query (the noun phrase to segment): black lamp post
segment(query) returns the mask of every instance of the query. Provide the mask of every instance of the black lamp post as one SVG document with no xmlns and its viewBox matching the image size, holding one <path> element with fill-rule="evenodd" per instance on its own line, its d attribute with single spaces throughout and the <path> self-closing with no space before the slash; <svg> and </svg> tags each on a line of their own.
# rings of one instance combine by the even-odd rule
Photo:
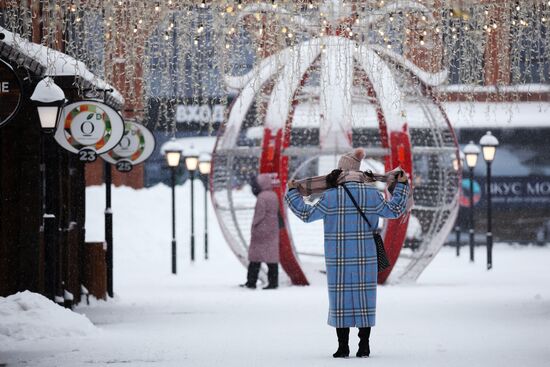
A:
<svg viewBox="0 0 550 367">
<path fill-rule="evenodd" d="M 37 108 L 41 126 L 43 132 L 48 133 L 53 133 L 57 127 L 57 125 L 62 109 L 66 102 L 65 95 L 62 89 L 55 84 L 54 80 L 50 77 L 44 77 L 37 85 L 30 99 L 31 99 Z"/>
<path fill-rule="evenodd" d="M 105 209 L 104 213 L 105 233 L 105 242 L 107 245 L 106 257 L 107 283 L 107 293 L 110 298 L 114 297 L 114 283 L 113 279 L 114 253 L 113 248 L 114 244 L 113 235 L 113 223 L 112 198 L 112 175 L 111 166 L 107 161 L 103 161 L 103 168 L 105 188 Z"/>
<path fill-rule="evenodd" d="M 468 166 L 470 174 L 470 208 L 469 212 L 470 216 L 469 242 L 470 250 L 470 261 L 474 262 L 474 245 L 475 247 L 474 238 L 474 192 L 474 171 L 480 151 L 479 147 L 472 142 L 474 141 L 470 141 L 470 143 L 465 146 L 464 151 L 467 166 Z"/>
<path fill-rule="evenodd" d="M 204 190 L 204 257 L 206 261 L 208 258 L 208 209 L 207 200 L 209 185 L 209 177 L 211 169 L 211 154 L 201 154 L 199 161 L 199 170 L 203 178 Z"/>
<path fill-rule="evenodd" d="M 489 130 L 480 140 L 480 144 L 482 148 L 483 157 L 487 165 L 486 191 L 487 193 L 487 232 L 486 236 L 487 256 L 487 268 L 489 271 L 492 267 L 492 249 L 493 245 L 492 224 L 492 205 L 491 182 L 491 164 L 495 157 L 496 149 L 499 144 L 498 140 Z"/>
<path fill-rule="evenodd" d="M 457 154 L 452 154 L 451 158 L 452 160 L 453 168 L 457 174 L 459 176 L 461 172 L 463 167 L 464 159 L 464 154 L 463 152 L 459 150 L 458 153 L 458 157 Z M 460 226 L 456 225 L 455 224 L 456 246 L 456 257 L 460 256 L 460 246 L 461 248 L 460 239 L 461 232 Z"/>
<path fill-rule="evenodd" d="M 195 261 L 195 244 L 194 221 L 194 185 L 195 173 L 198 167 L 198 153 L 192 146 L 186 154 L 185 161 L 186 167 L 190 174 L 191 184 L 191 239 L 190 247 L 191 253 L 191 261 Z"/>
<path fill-rule="evenodd" d="M 171 171 L 171 182 L 172 204 L 172 240 L 171 244 L 172 262 L 172 273 L 175 274 L 177 273 L 177 266 L 176 255 L 177 251 L 176 240 L 176 233 L 175 210 L 175 177 L 176 169 L 179 164 L 182 153 L 181 147 L 176 143 L 175 138 L 163 146 L 164 154 L 168 165 Z"/>
<path fill-rule="evenodd" d="M 45 291 L 48 296 L 56 302 L 63 304 L 64 300 L 60 286 L 59 277 L 57 273 L 57 257 L 56 238 L 58 226 L 56 222 L 56 217 L 53 212 L 55 200 L 47 189 L 54 182 L 49 182 L 46 169 L 47 163 L 51 158 L 50 149 L 46 149 L 45 135 L 41 135 L 42 202 L 42 211 L 43 217 L 42 228 L 44 241 L 45 263 Z M 56 130 L 62 109 L 66 102 L 65 95 L 62 89 L 56 85 L 52 78 L 46 77 L 38 83 L 30 99 L 36 105 L 39 117 L 41 129 L 46 134 L 51 134 Z"/>
</svg>

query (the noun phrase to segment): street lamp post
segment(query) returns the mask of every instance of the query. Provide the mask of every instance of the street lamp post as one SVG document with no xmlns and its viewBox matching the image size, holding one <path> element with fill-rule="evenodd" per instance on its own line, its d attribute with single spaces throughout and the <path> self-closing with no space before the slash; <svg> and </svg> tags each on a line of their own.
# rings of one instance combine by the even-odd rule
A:
<svg viewBox="0 0 550 367">
<path fill-rule="evenodd" d="M 114 261 L 113 262 L 114 256 L 113 247 L 114 243 L 113 238 L 113 226 L 112 195 L 112 176 L 111 165 L 106 161 L 104 161 L 103 165 L 105 188 L 105 210 L 104 214 L 105 222 L 105 242 L 107 245 L 106 257 L 107 283 L 107 293 L 110 298 L 114 297 L 113 269 Z"/>
<path fill-rule="evenodd" d="M 469 212 L 470 216 L 469 242 L 470 250 L 470 261 L 474 261 L 474 199 L 474 171 L 480 151 L 479 147 L 472 142 L 474 141 L 470 141 L 470 143 L 465 146 L 464 151 L 467 166 L 468 166 L 470 174 L 470 191 L 469 195 L 470 201 L 470 208 Z"/>
<path fill-rule="evenodd" d="M 172 274 L 177 274 L 177 266 L 176 255 L 177 251 L 176 238 L 175 205 L 175 177 L 176 169 L 179 164 L 182 153 L 182 150 L 175 140 L 174 138 L 173 140 L 164 145 L 164 154 L 168 165 L 171 171 L 171 185 L 172 207 L 172 237 L 171 246 Z"/>
<path fill-rule="evenodd" d="M 464 154 L 463 152 L 459 150 L 458 155 L 453 153 L 451 157 L 452 161 L 453 167 L 455 171 L 460 178 L 460 174 L 462 171 L 464 160 Z M 460 234 L 461 236 L 460 229 L 461 231 L 460 226 L 456 225 L 455 227 L 456 243 L 456 257 L 460 256 Z"/>
<path fill-rule="evenodd" d="M 209 177 L 211 169 L 211 158 L 210 154 L 202 154 L 199 158 L 199 170 L 203 178 L 204 190 L 204 256 L 205 260 L 208 260 L 208 209 L 207 200 L 209 185 Z"/>
<path fill-rule="evenodd" d="M 37 85 L 30 99 L 31 99 L 37 108 L 42 131 L 46 133 L 53 133 L 57 126 L 62 109 L 66 102 L 65 95 L 62 89 L 55 84 L 54 80 L 50 77 L 44 77 Z"/>
<path fill-rule="evenodd" d="M 45 292 L 52 299 L 59 303 L 63 303 L 64 301 L 59 285 L 58 276 L 56 269 L 57 259 L 56 236 L 58 225 L 56 225 L 56 217 L 53 211 L 54 199 L 48 190 L 49 185 L 47 177 L 47 172 L 46 168 L 48 160 L 51 158 L 50 149 L 46 149 L 45 135 L 41 135 L 41 142 L 42 202 L 42 212 L 43 216 L 42 229 L 44 236 L 45 268 Z M 61 113 L 63 107 L 66 101 L 64 92 L 60 87 L 56 85 L 52 78 L 46 77 L 38 83 L 30 99 L 31 99 L 37 108 L 42 131 L 46 134 L 52 134 L 56 129 Z"/>
<path fill-rule="evenodd" d="M 486 236 L 487 258 L 487 268 L 489 271 L 492 267 L 492 249 L 493 245 L 492 224 L 492 205 L 491 182 L 491 164 L 494 159 L 496 153 L 496 149 L 499 144 L 498 140 L 489 130 L 480 140 L 480 144 L 482 148 L 483 156 L 487 166 L 486 190 L 487 194 L 487 232 Z"/>
<path fill-rule="evenodd" d="M 195 261 L 195 244 L 194 221 L 194 185 L 195 173 L 197 169 L 198 165 L 198 153 L 192 146 L 186 154 L 185 161 L 186 167 L 190 174 L 191 184 L 191 239 L 190 247 L 191 253 L 191 261 Z"/>
<path fill-rule="evenodd" d="M 459 257 L 460 255 L 460 242 L 461 232 L 460 234 L 461 229 L 460 226 L 456 225 L 454 229 L 455 230 L 456 242 L 456 256 Z"/>
</svg>

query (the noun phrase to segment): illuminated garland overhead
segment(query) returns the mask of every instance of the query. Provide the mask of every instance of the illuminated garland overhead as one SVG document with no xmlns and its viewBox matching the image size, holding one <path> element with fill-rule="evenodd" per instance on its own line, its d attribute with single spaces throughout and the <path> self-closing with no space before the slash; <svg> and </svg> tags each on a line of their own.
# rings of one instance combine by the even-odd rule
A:
<svg viewBox="0 0 550 367">
<path fill-rule="evenodd" d="M 84 62 L 93 73 L 119 88 L 126 100 L 125 109 L 144 118 L 149 99 L 157 99 L 160 111 L 167 119 L 175 102 L 200 104 L 215 96 L 224 102 L 233 91 L 223 80 L 225 75 L 236 76 L 248 73 L 266 57 L 295 44 L 326 35 L 337 34 L 354 41 L 358 47 L 364 44 L 371 44 L 379 55 L 415 72 L 421 81 L 440 86 L 441 98 L 448 98 L 451 92 L 459 92 L 473 100 L 516 100 L 526 93 L 548 92 L 550 70 L 550 36 L 547 31 L 550 20 L 550 1 L 474 1 L 462 0 L 388 1 L 336 1 L 291 0 L 258 1 L 222 0 L 218 1 L 64 0 L 42 2 L 6 0 L 0 8 L 0 25 L 24 38 L 64 52 Z M 174 131 L 176 123 L 160 127 Z"/>
</svg>

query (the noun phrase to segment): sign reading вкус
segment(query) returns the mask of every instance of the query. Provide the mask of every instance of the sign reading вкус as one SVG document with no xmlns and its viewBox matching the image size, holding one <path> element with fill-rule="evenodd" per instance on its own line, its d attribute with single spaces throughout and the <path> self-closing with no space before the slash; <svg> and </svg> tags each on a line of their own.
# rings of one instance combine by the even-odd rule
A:
<svg viewBox="0 0 550 367">
<path fill-rule="evenodd" d="M 9 122 L 16 114 L 20 106 L 22 99 L 22 92 L 20 80 L 11 66 L 0 58 L 0 127 Z"/>
<path fill-rule="evenodd" d="M 491 189 L 493 204 L 497 206 L 503 205 L 509 207 L 550 207 L 550 176 L 533 176 L 515 177 L 497 176 L 492 178 Z M 485 177 L 476 178 L 482 189 L 482 197 L 480 202 L 484 207 L 486 195 Z"/>
</svg>

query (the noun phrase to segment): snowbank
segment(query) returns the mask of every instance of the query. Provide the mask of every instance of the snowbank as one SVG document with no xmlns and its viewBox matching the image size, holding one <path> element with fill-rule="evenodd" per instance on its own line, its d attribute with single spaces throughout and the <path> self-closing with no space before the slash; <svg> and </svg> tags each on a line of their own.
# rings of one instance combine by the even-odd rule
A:
<svg viewBox="0 0 550 367">
<path fill-rule="evenodd" d="M 0 344 L 4 344 L 15 341 L 32 340 L 42 339 L 55 337 L 82 336 L 93 335 L 99 331 L 85 316 L 71 311 L 56 304 L 42 295 L 28 291 L 23 291 L 7 297 L 0 297 Z"/>
</svg>

